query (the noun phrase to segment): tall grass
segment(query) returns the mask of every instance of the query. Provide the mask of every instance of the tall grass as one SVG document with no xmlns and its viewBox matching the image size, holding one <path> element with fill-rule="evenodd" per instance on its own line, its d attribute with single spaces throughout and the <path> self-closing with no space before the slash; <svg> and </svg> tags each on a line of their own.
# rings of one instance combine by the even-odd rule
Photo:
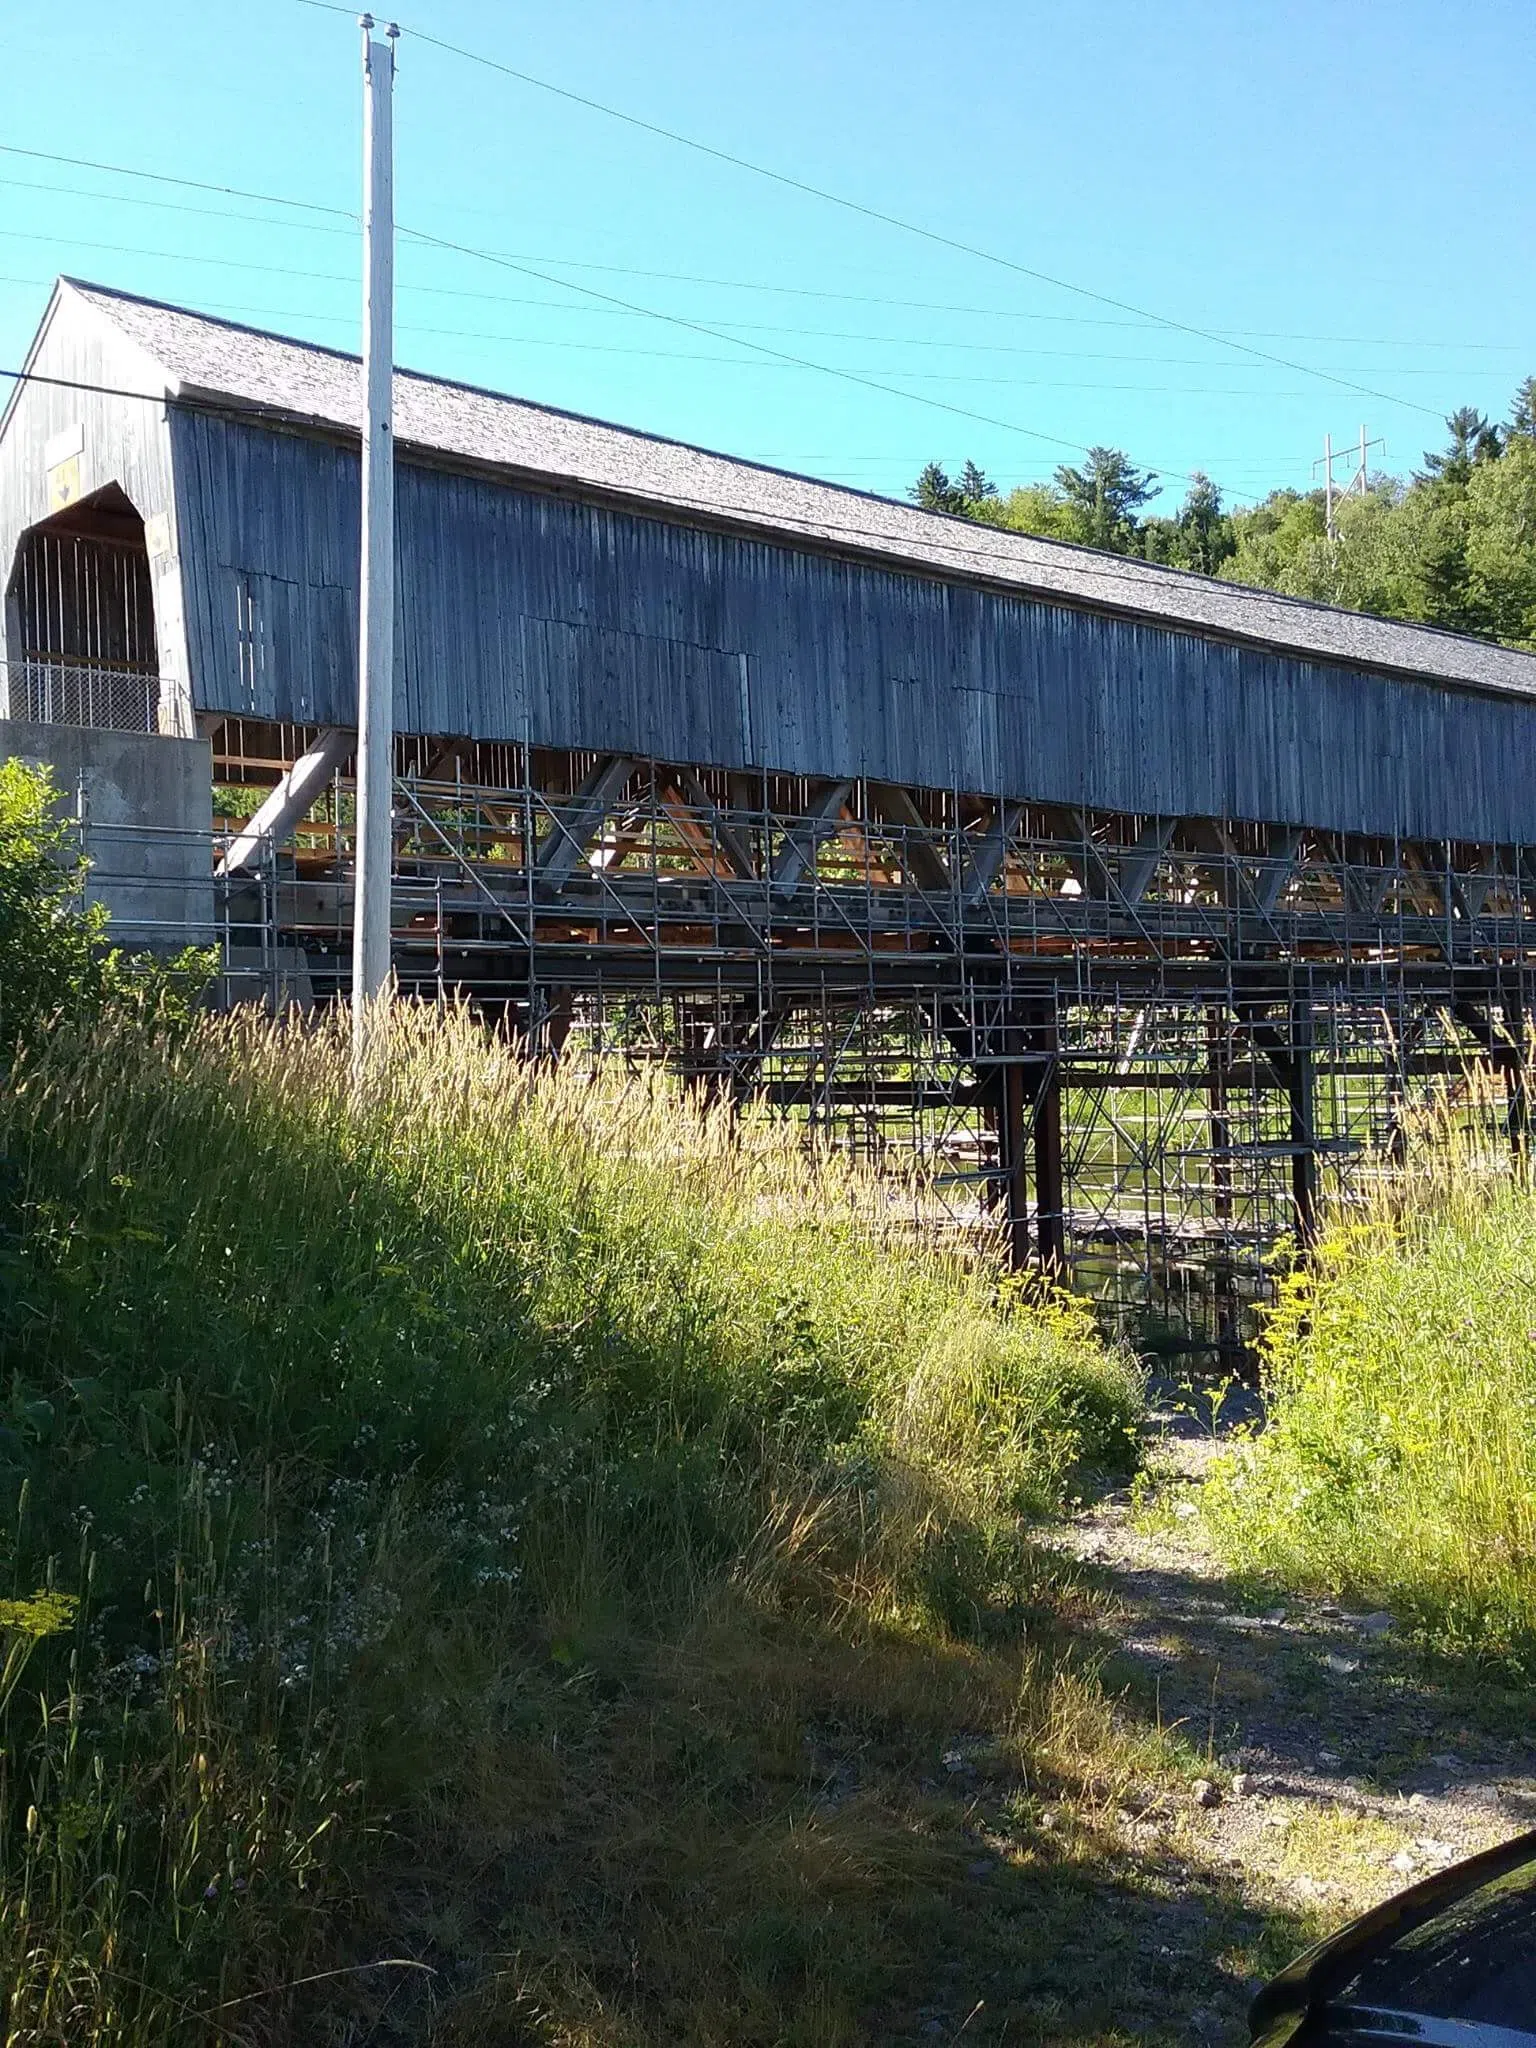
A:
<svg viewBox="0 0 1536 2048">
<path fill-rule="evenodd" d="M 1500 1135 L 1490 1090 L 1475 1079 L 1421 1120 L 1403 1167 L 1385 1171 L 1362 1205 L 1334 1216 L 1311 1261 L 1287 1279 L 1263 1337 L 1270 1415 L 1263 1434 L 1218 1464 L 1206 1493 L 1206 1512 L 1219 1544 L 1236 1567 L 1394 1610 L 1443 1647 L 1530 1658 L 1536 1639 L 1536 1186 Z"/>
<path fill-rule="evenodd" d="M 995 1266 L 906 1241 L 874 1186 L 760 1118 L 704 1107 L 668 1082 L 523 1065 L 462 1016 L 399 1011 L 381 1026 L 370 1071 L 354 1083 L 343 1036 L 235 1017 L 159 1033 L 119 1020 L 54 1034 L 17 1060 L 0 1093 L 0 1362 L 9 1396 L 0 1449 L 13 1599 L 0 1612 L 9 1657 L 0 1799 L 0 1980 L 14 2040 L 303 2039 L 339 1970 L 401 1989 L 417 1956 L 390 1956 L 377 1873 L 404 1842 L 414 1859 L 463 1836 L 483 1761 L 555 1686 L 592 1683 L 593 1642 L 709 1629 L 721 1603 L 960 1642 L 1028 1588 L 1017 1518 L 1056 1504 L 1080 1464 L 1126 1462 L 1136 1422 L 1136 1378 L 1066 1302 L 1013 1292 Z"/>
</svg>

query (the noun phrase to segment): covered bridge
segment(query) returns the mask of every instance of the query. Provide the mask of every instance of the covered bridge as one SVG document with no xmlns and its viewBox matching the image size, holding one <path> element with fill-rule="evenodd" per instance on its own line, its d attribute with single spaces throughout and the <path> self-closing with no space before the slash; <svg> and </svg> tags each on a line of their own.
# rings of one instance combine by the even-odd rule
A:
<svg viewBox="0 0 1536 2048">
<path fill-rule="evenodd" d="M 1003 1204 L 1015 1248 L 1152 1267 L 1213 1245 L 1231 1287 L 1282 1223 L 1308 1224 L 1321 1175 L 1400 1133 L 1410 1086 L 1479 1051 L 1504 1067 L 1522 1140 L 1524 1016 L 1536 946 L 1536 656 L 947 518 L 461 384 L 397 371 L 395 968 L 406 987 L 464 990 L 549 1049 L 577 1030 L 672 1059 L 709 1087 L 752 1088 L 877 1157 L 915 1148 L 960 1207 Z M 356 709 L 360 374 L 352 356 L 68 279 L 58 284 L 0 426 L 0 559 L 6 574 L 0 705 L 13 731 L 125 726 L 202 751 L 202 782 L 255 792 L 201 851 L 228 945 L 317 998 L 347 988 L 351 907 L 350 756 Z"/>
<path fill-rule="evenodd" d="M 948 518 L 463 385 L 398 374 L 398 730 L 894 784 L 1112 811 L 1276 822 L 1363 833 L 1487 841 L 1536 840 L 1536 658 L 1419 627 L 1374 619 Z M 224 714 L 311 727 L 354 722 L 360 377 L 354 357 L 67 279 L 58 284 L 0 428 L 0 559 L 6 564 L 5 667 L 10 714 L 90 716 L 105 691 L 114 714 L 187 736 Z"/>
</svg>

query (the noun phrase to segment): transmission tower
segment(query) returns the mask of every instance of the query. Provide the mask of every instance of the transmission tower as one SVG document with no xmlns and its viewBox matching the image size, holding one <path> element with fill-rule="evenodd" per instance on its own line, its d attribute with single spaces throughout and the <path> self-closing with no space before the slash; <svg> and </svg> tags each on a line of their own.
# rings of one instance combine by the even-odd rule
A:
<svg viewBox="0 0 1536 2048">
<path fill-rule="evenodd" d="M 1368 493 L 1368 452 L 1373 449 L 1385 450 L 1385 438 L 1368 439 L 1366 426 L 1360 425 L 1357 445 L 1334 448 L 1331 434 L 1325 434 L 1323 458 L 1312 465 L 1314 474 L 1322 468 L 1325 493 L 1325 530 L 1329 542 L 1337 542 L 1336 506 L 1341 499 L 1353 494 L 1363 497 Z M 1334 465 L 1340 459 L 1354 460 L 1356 467 L 1341 489 L 1335 482 Z"/>
</svg>

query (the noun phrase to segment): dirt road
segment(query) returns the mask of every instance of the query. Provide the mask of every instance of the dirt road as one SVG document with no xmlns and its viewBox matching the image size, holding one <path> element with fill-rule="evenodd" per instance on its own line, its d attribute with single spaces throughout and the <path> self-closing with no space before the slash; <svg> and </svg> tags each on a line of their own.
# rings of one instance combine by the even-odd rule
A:
<svg viewBox="0 0 1536 2048">
<path fill-rule="evenodd" d="M 1180 1854 L 1202 1872 L 1180 1929 L 1189 1995 L 1179 1998 L 1191 2039 L 1242 2039 L 1242 1997 L 1251 1986 L 1222 1974 L 1202 1924 L 1201 1899 L 1210 1880 L 1225 1878 L 1248 1906 L 1321 1927 L 1340 1922 L 1424 1874 L 1536 1823 L 1536 1738 L 1528 1692 L 1464 1666 L 1428 1660 L 1384 1613 L 1349 1611 L 1319 1600 L 1245 1591 L 1226 1580 L 1203 1535 L 1198 1490 L 1220 1443 L 1169 1390 L 1158 1411 L 1152 1498 L 1112 1493 L 1057 1529 L 1049 1540 L 1083 1565 L 1085 1582 L 1101 1598 L 1109 1682 L 1124 1687 L 1128 1709 L 1176 1728 L 1190 1755 L 1189 1782 L 1118 1816 L 1127 1848 L 1157 1857 Z"/>
</svg>

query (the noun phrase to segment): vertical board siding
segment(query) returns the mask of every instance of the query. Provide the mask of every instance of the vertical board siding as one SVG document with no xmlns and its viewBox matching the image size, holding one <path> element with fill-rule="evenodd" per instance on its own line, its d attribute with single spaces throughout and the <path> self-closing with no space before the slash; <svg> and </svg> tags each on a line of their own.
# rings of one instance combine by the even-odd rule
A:
<svg viewBox="0 0 1536 2048">
<path fill-rule="evenodd" d="M 849 775 L 1133 812 L 1231 816 L 1409 836 L 1536 841 L 1536 703 L 1223 643 L 1198 634 L 704 529 L 403 461 L 397 472 L 397 722 L 402 728 L 831 776 Z M 17 533 L 23 474 L 64 419 L 87 415 L 88 440 L 113 449 L 118 481 L 147 516 L 174 496 L 195 704 L 298 722 L 352 722 L 355 715 L 358 495 L 356 452 L 327 440 L 194 413 L 59 394 L 27 402 L 22 432 L 7 435 L 0 472 L 0 538 Z"/>
<path fill-rule="evenodd" d="M 21 658 L 19 609 L 11 594 L 25 534 L 55 511 L 49 501 L 48 446 L 55 436 L 80 430 L 79 495 L 84 498 L 115 484 L 145 521 L 169 519 L 173 508 L 172 460 L 163 413 L 141 360 L 109 330 L 71 320 L 61 308 L 43 336 L 32 368 L 39 381 L 21 385 L 0 441 L 0 579 L 8 598 L 0 614 L 0 659 Z M 178 618 L 158 615 L 154 619 L 159 667 L 178 698 L 188 670 Z M 149 564 L 154 579 L 177 576 L 173 552 Z M 125 389 L 146 392 L 147 399 L 123 399 L 108 394 Z M 174 523 L 165 529 L 174 551 Z"/>
</svg>

